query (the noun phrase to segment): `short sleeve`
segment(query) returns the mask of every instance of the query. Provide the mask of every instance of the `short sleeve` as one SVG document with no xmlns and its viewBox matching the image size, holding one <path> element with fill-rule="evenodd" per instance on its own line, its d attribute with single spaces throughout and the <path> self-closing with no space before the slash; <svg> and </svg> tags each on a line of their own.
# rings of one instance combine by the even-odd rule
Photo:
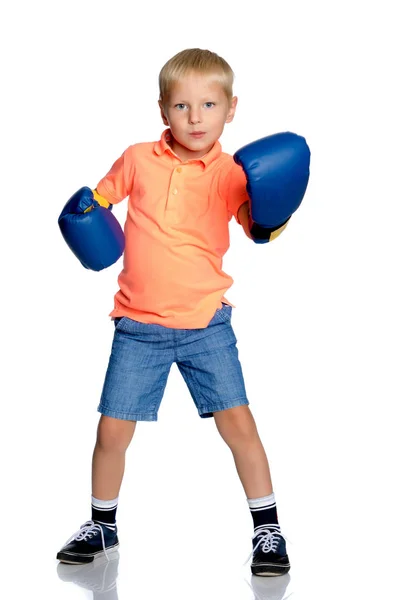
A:
<svg viewBox="0 0 400 600">
<path fill-rule="evenodd" d="M 99 194 L 105 198 L 112 204 L 116 204 L 120 202 L 130 194 L 133 187 L 134 169 L 133 150 L 133 146 L 130 146 L 114 163 L 109 171 L 99 182 L 96 187 Z"/>
<path fill-rule="evenodd" d="M 224 194 L 226 198 L 229 216 L 228 220 L 230 221 L 233 215 L 239 225 L 240 223 L 238 216 L 238 211 L 241 205 L 250 200 L 246 189 L 247 179 L 242 167 L 233 161 L 233 164 L 226 177 L 224 183 Z"/>
</svg>

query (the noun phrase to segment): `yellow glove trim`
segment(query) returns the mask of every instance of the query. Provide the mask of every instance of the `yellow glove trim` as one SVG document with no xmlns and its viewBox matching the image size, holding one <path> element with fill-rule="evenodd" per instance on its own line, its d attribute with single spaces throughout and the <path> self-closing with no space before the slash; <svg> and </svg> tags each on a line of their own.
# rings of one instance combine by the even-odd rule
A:
<svg viewBox="0 0 400 600">
<path fill-rule="evenodd" d="M 283 232 L 286 227 L 288 223 L 288 220 L 283 226 L 276 230 L 271 233 L 269 242 L 270 241 L 272 241 L 275 239 Z"/>
<path fill-rule="evenodd" d="M 98 193 L 96 189 L 94 190 L 93 191 L 94 199 L 102 206 L 106 208 L 108 208 L 110 204 L 105 198 Z"/>
<path fill-rule="evenodd" d="M 110 204 L 107 200 L 98 193 L 96 189 L 95 188 L 92 192 L 95 200 L 102 206 L 106 208 L 108 208 Z M 84 213 L 91 211 L 94 207 L 94 205 L 91 205 L 91 206 L 86 209 L 85 209 Z"/>
</svg>

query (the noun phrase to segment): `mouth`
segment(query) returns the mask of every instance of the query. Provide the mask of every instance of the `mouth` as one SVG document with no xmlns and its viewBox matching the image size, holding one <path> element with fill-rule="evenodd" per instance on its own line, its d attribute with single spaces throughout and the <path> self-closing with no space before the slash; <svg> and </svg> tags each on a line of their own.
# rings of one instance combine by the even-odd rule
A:
<svg viewBox="0 0 400 600">
<path fill-rule="evenodd" d="M 189 134 L 191 135 L 190 136 L 194 137 L 196 138 L 201 137 L 206 134 L 204 133 L 206 132 L 194 132 Z"/>
</svg>

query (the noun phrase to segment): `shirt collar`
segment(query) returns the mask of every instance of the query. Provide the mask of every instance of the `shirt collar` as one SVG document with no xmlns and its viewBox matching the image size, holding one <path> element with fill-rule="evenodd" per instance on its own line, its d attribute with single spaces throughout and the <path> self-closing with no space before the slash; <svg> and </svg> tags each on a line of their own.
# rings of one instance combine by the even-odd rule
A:
<svg viewBox="0 0 400 600">
<path fill-rule="evenodd" d="M 179 158 L 172 150 L 168 143 L 171 139 L 171 131 L 169 127 L 163 131 L 160 141 L 155 142 L 154 146 L 154 150 L 157 155 L 161 155 L 166 152 L 169 152 L 173 157 Z M 187 162 L 199 161 L 203 164 L 205 168 L 212 162 L 220 156 L 222 149 L 220 142 L 217 140 L 214 145 L 209 151 L 208 153 L 201 157 L 196 159 L 192 159 Z"/>
</svg>

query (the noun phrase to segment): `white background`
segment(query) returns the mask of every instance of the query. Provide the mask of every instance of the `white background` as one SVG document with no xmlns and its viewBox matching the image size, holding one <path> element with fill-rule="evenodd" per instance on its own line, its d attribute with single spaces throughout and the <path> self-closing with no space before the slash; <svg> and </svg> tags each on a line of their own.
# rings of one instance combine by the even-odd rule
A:
<svg viewBox="0 0 400 600">
<path fill-rule="evenodd" d="M 1 518 L 2 588 L 9 598 L 92 598 L 92 592 L 58 578 L 56 552 L 90 515 L 90 465 L 99 415 L 96 410 L 111 347 L 113 325 L 109 318 L 122 260 L 100 274 L 85 270 L 66 247 L 56 221 L 67 199 L 82 185 L 94 186 L 129 144 L 158 139 L 164 127 L 157 107 L 159 70 L 170 57 L 186 47 L 208 48 L 225 57 L 235 72 L 234 92 L 239 98 L 236 116 L 220 138 L 224 151 L 232 153 L 244 144 L 281 130 L 304 134 L 312 151 L 311 176 L 306 198 L 284 233 L 273 244 L 253 245 L 233 218 L 230 224 L 231 246 L 224 260 L 224 270 L 235 279 L 226 297 L 236 306 L 232 316 L 250 404 L 269 459 L 282 531 L 289 538 L 288 551 L 292 566 L 286 594 L 296 599 L 381 598 L 398 595 L 399 533 L 398 456 L 399 349 L 398 234 L 399 200 L 398 35 L 393 2 L 318 1 L 166 3 L 115 1 L 13 2 L 1 10 L 2 93 L 1 102 L 2 239 Z M 283 599 L 283 592 L 250 591 L 250 566 L 242 567 L 251 549 L 252 520 L 230 451 L 219 436 L 213 419 L 200 420 L 184 381 L 174 364 L 156 423 L 139 423 L 129 451 L 118 513 L 121 546 L 118 583 L 119 600 L 165 598 L 222 600 Z M 113 210 L 122 225 L 126 215 L 126 200 Z"/>
</svg>

